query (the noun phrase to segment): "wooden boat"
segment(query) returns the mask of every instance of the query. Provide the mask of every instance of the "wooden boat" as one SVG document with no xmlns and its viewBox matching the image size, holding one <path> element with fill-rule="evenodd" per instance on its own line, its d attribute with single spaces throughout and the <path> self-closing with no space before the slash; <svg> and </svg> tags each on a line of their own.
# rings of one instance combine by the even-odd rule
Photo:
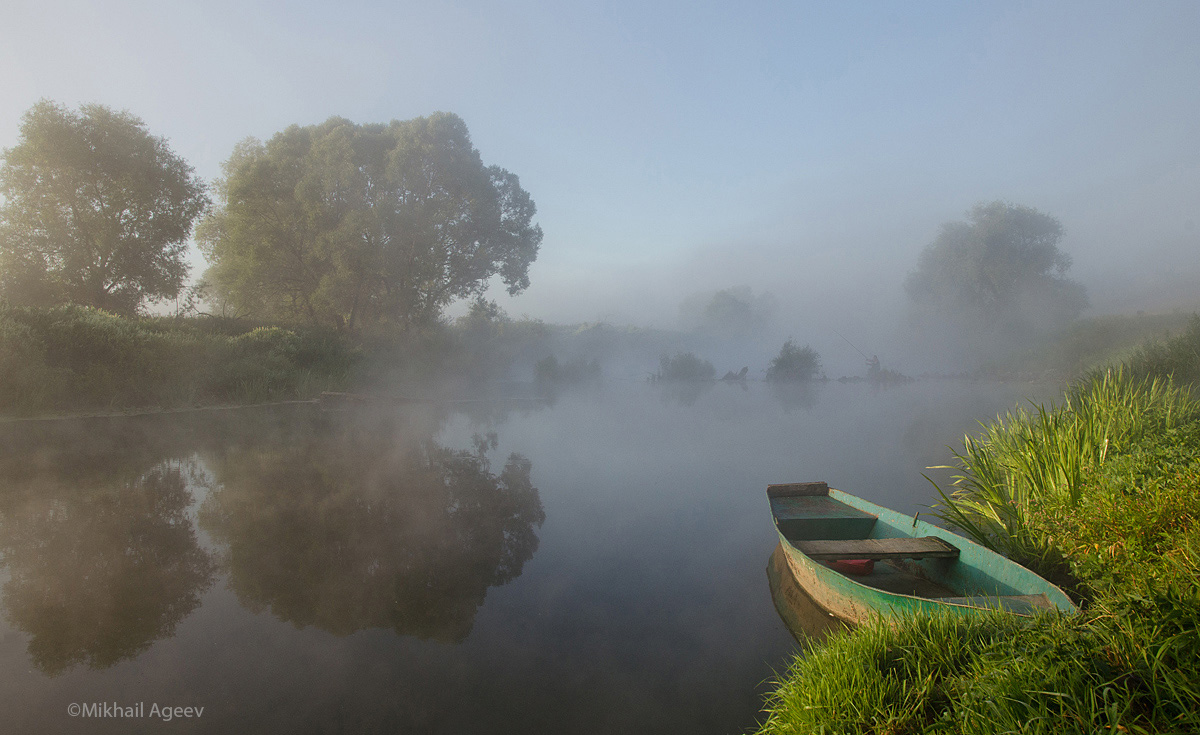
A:
<svg viewBox="0 0 1200 735">
<path fill-rule="evenodd" d="M 969 614 L 983 609 L 998 608 L 1026 616 L 1050 608 L 1072 613 L 1076 608 L 1062 590 L 1015 562 L 946 530 L 839 491 L 822 482 L 768 485 L 767 493 L 782 548 L 795 581 L 826 611 L 844 621 L 858 625 L 873 616 L 943 610 Z M 832 565 L 845 560 L 855 560 L 857 569 L 836 570 Z"/>
<path fill-rule="evenodd" d="M 804 589 L 799 586 L 790 570 L 783 543 L 778 543 L 767 563 L 766 570 L 773 603 L 779 616 L 796 641 L 802 645 L 812 642 L 819 643 L 835 632 L 847 630 L 850 626 L 820 607 Z"/>
</svg>

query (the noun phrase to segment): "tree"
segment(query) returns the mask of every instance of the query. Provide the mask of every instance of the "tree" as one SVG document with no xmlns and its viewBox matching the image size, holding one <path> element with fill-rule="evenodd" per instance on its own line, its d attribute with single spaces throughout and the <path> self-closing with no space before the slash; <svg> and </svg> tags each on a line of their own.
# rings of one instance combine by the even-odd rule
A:
<svg viewBox="0 0 1200 735">
<path fill-rule="evenodd" d="M 766 380 L 770 382 L 794 382 L 811 380 L 821 368 L 819 354 L 810 346 L 797 347 L 793 339 L 789 338 L 783 345 L 779 354 L 771 362 L 766 374 Z"/>
<path fill-rule="evenodd" d="M 710 294 L 704 293 L 694 294 L 684 299 L 680 307 L 680 318 L 685 328 L 727 338 L 743 336 L 761 331 L 770 321 L 776 309 L 776 299 L 771 293 L 765 292 L 756 296 L 749 286 L 737 286 Z"/>
<path fill-rule="evenodd" d="M 38 102 L 23 117 L 18 145 L 5 151 L 0 176 L 0 192 L 5 200 L 0 209 L 0 293 L 14 303 L 36 305 L 74 302 L 128 315 L 135 313 L 145 301 L 172 298 L 178 295 L 188 271 L 185 255 L 192 225 L 208 206 L 204 185 L 190 166 L 169 149 L 165 139 L 152 136 L 138 117 L 99 105 L 84 105 L 76 113 L 49 101 Z"/>
<path fill-rule="evenodd" d="M 1064 232 L 1058 219 L 1032 208 L 999 201 L 976 205 L 968 214 L 966 222 L 944 223 L 936 240 L 922 251 L 915 271 L 909 275 L 904 285 L 911 303 L 920 318 L 933 317 L 981 334 L 1018 336 L 1036 329 L 1052 329 L 1074 320 L 1088 304 L 1085 287 L 1064 277 L 1072 262 L 1070 256 L 1057 248 Z"/>
<path fill-rule="evenodd" d="M 699 357 L 691 352 L 679 353 L 672 357 L 664 354 L 660 357 L 660 370 L 655 376 L 655 380 L 668 381 L 712 381 L 715 377 L 715 368 L 710 362 Z"/>
<path fill-rule="evenodd" d="M 239 308 L 264 316 L 355 328 L 361 323 L 390 322 L 405 328 L 430 323 L 455 299 L 481 295 L 497 274 L 514 296 L 528 287 L 528 268 L 536 256 L 543 232 L 532 221 L 537 208 L 514 174 L 495 166 L 484 166 L 462 120 L 453 114 L 437 113 L 407 121 L 360 125 L 338 117 L 310 127 L 291 126 L 264 144 L 251 139 L 240 144 L 226 163 L 218 189 L 223 205 L 203 222 L 197 237 L 212 265 L 209 275 L 219 294 Z"/>
</svg>

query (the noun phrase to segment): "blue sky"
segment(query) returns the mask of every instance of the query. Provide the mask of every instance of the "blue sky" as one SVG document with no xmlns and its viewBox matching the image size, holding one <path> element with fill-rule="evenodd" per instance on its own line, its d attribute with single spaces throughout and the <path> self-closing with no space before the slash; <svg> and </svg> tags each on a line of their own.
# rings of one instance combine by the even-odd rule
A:
<svg viewBox="0 0 1200 735">
<path fill-rule="evenodd" d="M 525 295 L 501 301 L 510 312 L 559 321 L 603 319 L 672 326 L 680 300 L 689 293 L 743 284 L 777 294 L 796 333 L 821 315 L 893 313 L 901 302 L 900 282 L 943 221 L 960 218 L 974 202 L 1000 198 L 1036 207 L 1062 219 L 1075 276 L 1090 287 L 1096 311 L 1197 305 L 1200 241 L 1200 3 L 1020 2 L 639 3 L 487 2 L 374 3 L 154 2 L 4 2 L 0 28 L 0 148 L 15 144 L 21 113 L 43 97 L 73 106 L 90 101 L 130 110 L 211 180 L 238 140 L 340 115 L 364 123 L 450 110 L 465 118 L 484 160 L 516 172 L 537 203 L 546 240 Z"/>
</svg>

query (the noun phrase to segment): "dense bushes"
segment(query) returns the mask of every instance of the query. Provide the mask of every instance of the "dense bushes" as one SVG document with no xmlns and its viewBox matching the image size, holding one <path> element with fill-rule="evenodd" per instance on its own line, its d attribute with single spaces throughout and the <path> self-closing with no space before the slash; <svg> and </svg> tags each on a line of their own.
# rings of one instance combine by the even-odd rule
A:
<svg viewBox="0 0 1200 735">
<path fill-rule="evenodd" d="M 1196 315 L 1191 318 L 1187 329 L 1182 334 L 1167 340 L 1148 344 L 1138 349 L 1128 362 L 1130 372 L 1134 375 L 1142 377 L 1158 376 L 1162 377 L 1171 376 L 1177 383 L 1200 384 L 1200 315 Z"/>
<path fill-rule="evenodd" d="M 811 346 L 798 347 L 790 337 L 783 345 L 779 354 L 773 358 L 766 374 L 766 380 L 770 382 L 794 382 L 811 380 L 821 369 L 819 354 Z"/>
<path fill-rule="evenodd" d="M 678 381 L 683 382 L 710 381 L 715 379 L 715 369 L 711 362 L 704 360 L 691 352 L 679 353 L 673 356 L 662 355 L 660 359 L 660 370 L 655 374 L 654 379 L 663 381 L 672 382 Z"/>
<path fill-rule="evenodd" d="M 1154 368 L 1147 362 L 1145 370 L 1137 364 L 1148 354 L 1161 355 L 1167 343 L 1187 340 L 1168 340 L 1171 334 L 1179 335 L 1189 330 L 1189 322 L 1194 323 L 1197 317 L 1176 312 L 1160 314 L 1106 315 L 1076 320 L 1061 330 L 1037 337 L 1023 344 L 1022 348 L 988 362 L 978 371 L 981 377 L 1012 378 L 1050 377 L 1074 380 L 1095 371 L 1101 372 L 1114 363 L 1124 361 L 1131 374 L 1143 377 L 1152 373 L 1162 376 L 1172 372 Z M 1200 347 L 1200 336 L 1193 333 L 1191 342 L 1194 348 Z M 1196 381 L 1196 375 L 1190 378 L 1176 373 L 1176 379 Z M 1155 360 L 1160 368 L 1165 362 Z M 1194 352 L 1192 365 L 1197 365 Z"/>
<path fill-rule="evenodd" d="M 0 306 L 0 413 L 19 414 L 60 411 L 127 409 L 137 407 L 175 407 L 201 404 L 254 402 L 309 396 L 323 387 L 342 384 L 359 355 L 343 338 L 333 332 L 240 326 L 216 319 L 128 319 L 87 307 L 69 306 L 41 309 Z"/>
</svg>

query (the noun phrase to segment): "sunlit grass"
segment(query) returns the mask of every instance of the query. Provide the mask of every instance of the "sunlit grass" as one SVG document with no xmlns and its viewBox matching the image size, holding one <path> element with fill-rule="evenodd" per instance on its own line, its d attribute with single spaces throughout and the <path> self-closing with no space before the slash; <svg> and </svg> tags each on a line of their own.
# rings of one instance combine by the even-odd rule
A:
<svg viewBox="0 0 1200 735">
<path fill-rule="evenodd" d="M 1035 526 L 1038 508 L 1053 506 L 1059 510 L 1077 508 L 1091 474 L 1113 457 L 1127 453 L 1148 436 L 1159 436 L 1200 417 L 1200 411 L 1186 390 L 1163 378 L 1138 379 L 1129 377 L 1122 368 L 1101 373 L 1074 387 L 1059 405 L 1019 408 L 985 427 L 979 437 L 965 437 L 963 450 L 954 452 L 956 464 L 939 468 L 956 470 L 950 493 L 938 487 L 943 500 L 934 513 L 968 538 L 1045 573 L 1061 561 L 1054 542 Z"/>
<path fill-rule="evenodd" d="M 1022 562 L 1069 589 L 1084 605 L 1078 614 L 1049 613 L 1029 620 L 994 612 L 971 617 L 917 616 L 871 624 L 800 655 L 769 698 L 762 733 L 1045 733 L 1155 733 L 1200 731 L 1200 406 L 1168 375 L 1140 369 L 1137 378 L 1120 369 L 1097 373 L 1073 388 L 1060 404 L 1015 410 L 966 440 L 952 467 L 957 473 L 937 512 L 943 520 L 972 539 Z"/>
<path fill-rule="evenodd" d="M 885 623 L 880 619 L 855 631 L 839 635 L 797 657 L 767 701 L 761 735 L 824 733 L 1002 733 L 1193 732 L 1200 727 L 1200 599 L 1194 584 L 1155 589 L 1146 586 L 1106 598 L 1084 612 L 1070 616 L 1052 612 L 1029 619 L 994 611 L 968 617 L 943 614 L 913 616 Z M 1194 555 L 1182 562 L 1194 576 L 1200 568 Z"/>
</svg>

